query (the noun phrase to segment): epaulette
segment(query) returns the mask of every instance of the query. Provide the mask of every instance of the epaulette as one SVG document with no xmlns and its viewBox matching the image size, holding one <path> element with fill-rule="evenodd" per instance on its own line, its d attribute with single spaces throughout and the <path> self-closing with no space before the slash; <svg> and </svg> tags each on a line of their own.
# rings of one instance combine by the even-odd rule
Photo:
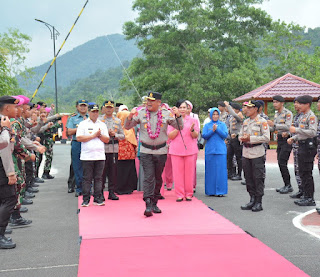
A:
<svg viewBox="0 0 320 277">
<path fill-rule="evenodd" d="M 78 113 L 74 113 L 69 116 L 71 117 L 78 115 L 76 114 Z"/>
</svg>

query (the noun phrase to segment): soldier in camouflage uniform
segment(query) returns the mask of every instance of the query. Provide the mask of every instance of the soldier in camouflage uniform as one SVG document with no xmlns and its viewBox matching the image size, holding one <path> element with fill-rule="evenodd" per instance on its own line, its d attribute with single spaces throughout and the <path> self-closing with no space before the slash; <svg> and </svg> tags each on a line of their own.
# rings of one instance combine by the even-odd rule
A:
<svg viewBox="0 0 320 277">
<path fill-rule="evenodd" d="M 51 175 L 50 176 L 51 165 L 52 167 L 53 151 L 53 146 L 54 144 L 53 135 L 58 132 L 57 131 L 58 128 L 62 127 L 61 122 L 59 119 L 58 121 L 52 124 L 51 124 L 47 126 L 51 126 L 45 131 L 44 132 L 44 145 L 47 149 L 47 151 L 45 153 L 45 157 L 46 157 L 45 161 L 44 170 L 42 177 L 44 179 L 52 179 L 55 177 Z"/>
<path fill-rule="evenodd" d="M 318 164 L 319 174 L 320 172 L 320 120 L 318 121 L 317 136 L 317 152 Z M 320 95 L 318 98 L 317 107 L 318 111 L 320 111 Z M 316 209 L 319 214 L 320 214 L 320 209 L 318 206 Z"/>
</svg>

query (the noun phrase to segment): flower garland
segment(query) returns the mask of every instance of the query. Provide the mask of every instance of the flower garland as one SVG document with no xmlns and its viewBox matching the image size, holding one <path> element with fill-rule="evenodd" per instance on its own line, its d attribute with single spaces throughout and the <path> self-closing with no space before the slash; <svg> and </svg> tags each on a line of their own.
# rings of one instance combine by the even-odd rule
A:
<svg viewBox="0 0 320 277">
<path fill-rule="evenodd" d="M 162 110 L 160 109 L 158 110 L 157 115 L 157 123 L 156 132 L 153 134 L 151 130 L 150 117 L 150 112 L 147 108 L 146 110 L 147 126 L 147 132 L 149 136 L 152 139 L 157 139 L 160 133 L 162 122 Z"/>
</svg>

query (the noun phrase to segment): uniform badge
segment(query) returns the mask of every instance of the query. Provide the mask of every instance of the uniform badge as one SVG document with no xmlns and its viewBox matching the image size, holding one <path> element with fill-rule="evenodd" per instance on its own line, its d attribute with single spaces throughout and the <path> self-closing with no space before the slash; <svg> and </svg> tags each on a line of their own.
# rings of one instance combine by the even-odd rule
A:
<svg viewBox="0 0 320 277">
<path fill-rule="evenodd" d="M 268 129 L 268 124 L 269 123 L 265 122 L 263 124 L 263 129 L 266 130 Z"/>
<path fill-rule="evenodd" d="M 256 132 L 255 131 L 254 136 L 258 136 L 258 133 Z"/>
<path fill-rule="evenodd" d="M 305 126 L 306 125 L 300 124 L 300 128 L 304 128 Z"/>
<path fill-rule="evenodd" d="M 315 122 L 315 118 L 316 117 L 312 116 L 310 118 L 310 124 L 314 124 Z"/>
<path fill-rule="evenodd" d="M 145 124 L 144 127 L 145 128 L 147 129 L 147 124 Z"/>
<path fill-rule="evenodd" d="M 287 116 L 287 120 L 290 120 L 291 118 L 291 114 L 289 114 L 291 113 L 287 114 L 286 118 Z"/>
</svg>

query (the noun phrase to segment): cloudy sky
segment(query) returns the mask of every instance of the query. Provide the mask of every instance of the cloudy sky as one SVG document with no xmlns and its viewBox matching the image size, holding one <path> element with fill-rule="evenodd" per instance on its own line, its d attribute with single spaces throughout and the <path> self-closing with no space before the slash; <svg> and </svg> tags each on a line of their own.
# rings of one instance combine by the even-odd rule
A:
<svg viewBox="0 0 320 277">
<path fill-rule="evenodd" d="M 6 32 L 8 28 L 16 28 L 32 37 L 32 43 L 29 44 L 30 52 L 27 57 L 26 65 L 30 67 L 39 65 L 52 59 L 53 55 L 53 51 L 52 40 L 50 40 L 50 33 L 46 26 L 34 20 L 36 18 L 40 19 L 49 23 L 54 26 L 61 33 L 56 42 L 56 48 L 59 48 L 86 1 L 87 0 L 0 0 L 0 33 Z M 122 26 L 124 22 L 134 19 L 136 15 L 131 9 L 133 0 L 90 0 L 62 50 L 60 54 L 63 54 L 77 46 L 97 37 L 109 34 L 122 33 Z M 320 0 L 265 0 L 264 4 L 260 7 L 265 10 L 275 19 L 280 19 L 288 23 L 292 22 L 297 23 L 308 28 L 320 27 Z"/>
</svg>

